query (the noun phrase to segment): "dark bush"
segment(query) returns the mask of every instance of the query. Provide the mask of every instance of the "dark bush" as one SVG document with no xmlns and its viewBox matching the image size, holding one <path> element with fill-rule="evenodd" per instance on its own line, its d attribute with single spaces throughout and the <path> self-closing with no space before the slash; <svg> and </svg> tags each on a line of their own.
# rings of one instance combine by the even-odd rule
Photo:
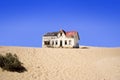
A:
<svg viewBox="0 0 120 80">
<path fill-rule="evenodd" d="M 16 54 L 12 55 L 11 53 L 8 53 L 4 56 L 0 55 L 0 67 L 4 70 L 15 72 L 19 72 L 20 73 L 26 71 L 27 71 L 25 67 L 22 66 L 23 63 L 20 62 Z"/>
</svg>

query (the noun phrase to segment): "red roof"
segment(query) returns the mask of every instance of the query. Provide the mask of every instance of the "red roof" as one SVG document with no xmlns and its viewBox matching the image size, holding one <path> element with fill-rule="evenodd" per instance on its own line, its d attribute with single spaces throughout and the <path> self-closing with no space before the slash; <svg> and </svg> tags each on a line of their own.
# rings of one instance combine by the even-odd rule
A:
<svg viewBox="0 0 120 80">
<path fill-rule="evenodd" d="M 76 34 L 78 37 L 79 40 L 79 36 L 77 31 L 70 31 L 66 32 L 66 37 L 74 37 Z"/>
</svg>

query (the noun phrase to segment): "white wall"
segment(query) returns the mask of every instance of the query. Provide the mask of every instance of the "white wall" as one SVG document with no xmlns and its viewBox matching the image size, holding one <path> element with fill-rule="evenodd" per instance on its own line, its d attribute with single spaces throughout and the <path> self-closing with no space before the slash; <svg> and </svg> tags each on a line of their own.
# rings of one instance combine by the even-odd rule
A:
<svg viewBox="0 0 120 80">
<path fill-rule="evenodd" d="M 72 38 L 65 38 L 61 37 L 57 39 L 54 39 L 54 47 L 60 47 L 60 41 L 62 41 L 62 46 L 65 47 L 73 47 L 74 45 L 74 39 Z M 69 40 L 71 40 L 71 44 L 69 44 Z M 65 41 L 67 41 L 67 44 L 65 46 Z M 57 40 L 57 44 L 56 46 L 56 42 Z"/>
<path fill-rule="evenodd" d="M 78 47 L 79 45 L 79 40 L 77 34 L 74 38 L 74 46 Z"/>
</svg>

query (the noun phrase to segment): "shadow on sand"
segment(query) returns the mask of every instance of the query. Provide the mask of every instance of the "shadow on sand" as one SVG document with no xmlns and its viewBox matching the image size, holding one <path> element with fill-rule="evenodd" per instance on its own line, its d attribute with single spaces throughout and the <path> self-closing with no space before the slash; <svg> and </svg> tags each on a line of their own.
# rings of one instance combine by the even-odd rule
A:
<svg viewBox="0 0 120 80">
<path fill-rule="evenodd" d="M 80 47 L 80 49 L 89 49 L 89 47 Z"/>
</svg>

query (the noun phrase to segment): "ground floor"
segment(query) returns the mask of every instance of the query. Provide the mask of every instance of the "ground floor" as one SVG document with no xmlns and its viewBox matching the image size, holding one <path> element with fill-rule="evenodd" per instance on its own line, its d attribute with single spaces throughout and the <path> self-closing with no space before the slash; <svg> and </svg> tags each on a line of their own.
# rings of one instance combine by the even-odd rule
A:
<svg viewBox="0 0 120 80">
<path fill-rule="evenodd" d="M 42 45 L 44 46 L 42 47 L 63 47 L 61 48 L 67 47 L 65 48 L 69 47 L 67 48 L 79 47 L 79 44 L 76 44 L 75 40 L 73 39 L 53 39 L 49 40 L 44 40 Z"/>
</svg>

